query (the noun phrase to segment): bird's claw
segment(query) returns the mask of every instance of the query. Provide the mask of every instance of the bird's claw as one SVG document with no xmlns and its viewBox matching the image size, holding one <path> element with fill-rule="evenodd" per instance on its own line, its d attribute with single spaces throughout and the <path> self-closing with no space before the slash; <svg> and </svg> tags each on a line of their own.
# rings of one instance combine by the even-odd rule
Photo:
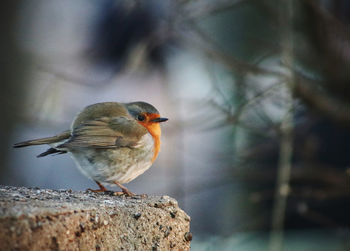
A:
<svg viewBox="0 0 350 251">
<path fill-rule="evenodd" d="M 128 190 L 122 190 L 124 191 L 113 192 L 114 197 L 115 196 L 119 196 L 132 197 L 139 196 L 133 193 Z"/>
<path fill-rule="evenodd" d="M 131 197 L 135 196 L 135 194 L 131 192 L 127 189 L 122 189 L 122 191 L 121 194 L 122 192 L 125 196 L 129 197 Z"/>
<path fill-rule="evenodd" d="M 90 189 L 90 188 L 86 190 L 86 192 L 90 192 L 97 193 L 107 192 L 107 190 L 97 189 Z"/>
</svg>

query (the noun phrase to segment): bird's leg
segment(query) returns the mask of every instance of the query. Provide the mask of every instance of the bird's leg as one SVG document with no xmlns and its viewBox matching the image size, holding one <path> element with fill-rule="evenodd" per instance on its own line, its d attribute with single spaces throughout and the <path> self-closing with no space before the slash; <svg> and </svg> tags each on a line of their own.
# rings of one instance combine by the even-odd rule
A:
<svg viewBox="0 0 350 251">
<path fill-rule="evenodd" d="M 122 194 L 126 194 L 125 195 L 130 197 L 132 196 L 135 196 L 135 194 L 131 192 L 124 186 L 118 182 L 116 181 L 114 181 L 114 185 L 115 184 L 121 188 L 122 190 Z M 116 192 L 117 195 L 120 195 L 118 194 L 120 193 Z"/>
<path fill-rule="evenodd" d="M 96 183 L 99 187 L 100 188 L 95 190 L 91 189 L 87 189 L 87 191 L 89 191 L 97 193 L 102 192 L 106 192 L 108 191 L 102 184 L 97 181 L 95 181 Z"/>
</svg>

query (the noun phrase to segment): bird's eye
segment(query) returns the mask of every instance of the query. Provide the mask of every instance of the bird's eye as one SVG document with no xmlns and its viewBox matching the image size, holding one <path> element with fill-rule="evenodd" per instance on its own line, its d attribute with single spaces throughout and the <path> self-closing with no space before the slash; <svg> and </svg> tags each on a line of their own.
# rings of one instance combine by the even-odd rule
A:
<svg viewBox="0 0 350 251">
<path fill-rule="evenodd" d="M 145 116 L 143 115 L 138 115 L 137 118 L 138 121 L 144 121 L 145 120 Z"/>
</svg>

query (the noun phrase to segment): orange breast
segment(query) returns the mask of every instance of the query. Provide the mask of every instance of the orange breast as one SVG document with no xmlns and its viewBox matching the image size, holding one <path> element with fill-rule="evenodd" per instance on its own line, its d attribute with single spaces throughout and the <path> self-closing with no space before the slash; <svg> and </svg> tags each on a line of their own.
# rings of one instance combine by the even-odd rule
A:
<svg viewBox="0 0 350 251">
<path fill-rule="evenodd" d="M 161 132 L 160 125 L 157 123 L 153 123 L 152 125 L 146 126 L 147 129 L 152 136 L 154 141 L 154 154 L 152 160 L 153 163 L 157 157 L 160 150 L 161 141 L 160 140 Z"/>
<path fill-rule="evenodd" d="M 152 136 L 154 141 L 154 154 L 152 160 L 153 163 L 156 159 L 160 150 L 161 140 L 160 142 L 161 130 L 159 123 L 149 122 L 147 121 L 157 118 L 161 116 L 157 114 L 147 114 L 147 120 L 144 122 L 138 122 L 145 127 Z"/>
</svg>

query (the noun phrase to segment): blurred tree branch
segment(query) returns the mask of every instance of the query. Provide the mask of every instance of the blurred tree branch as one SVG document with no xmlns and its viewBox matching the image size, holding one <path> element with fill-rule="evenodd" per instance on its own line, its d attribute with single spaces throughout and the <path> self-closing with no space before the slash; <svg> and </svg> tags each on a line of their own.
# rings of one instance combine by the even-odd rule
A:
<svg viewBox="0 0 350 251">
<path fill-rule="evenodd" d="M 236 8 L 243 4 L 253 0 L 220 0 L 216 1 L 191 1 L 184 6 L 183 7 L 183 14 L 186 18 L 187 19 L 191 19 L 193 20 L 202 18 L 206 18 L 209 16 L 222 13 L 223 12 L 232 10 L 230 9 L 232 8 Z"/>
<path fill-rule="evenodd" d="M 308 105 L 325 114 L 329 117 L 341 123 L 345 124 L 350 125 L 350 104 L 330 95 L 326 91 L 319 88 L 325 83 L 320 83 L 319 81 L 313 80 L 304 76 L 300 74 L 296 73 L 295 82 L 295 95 L 303 100 Z"/>
</svg>

